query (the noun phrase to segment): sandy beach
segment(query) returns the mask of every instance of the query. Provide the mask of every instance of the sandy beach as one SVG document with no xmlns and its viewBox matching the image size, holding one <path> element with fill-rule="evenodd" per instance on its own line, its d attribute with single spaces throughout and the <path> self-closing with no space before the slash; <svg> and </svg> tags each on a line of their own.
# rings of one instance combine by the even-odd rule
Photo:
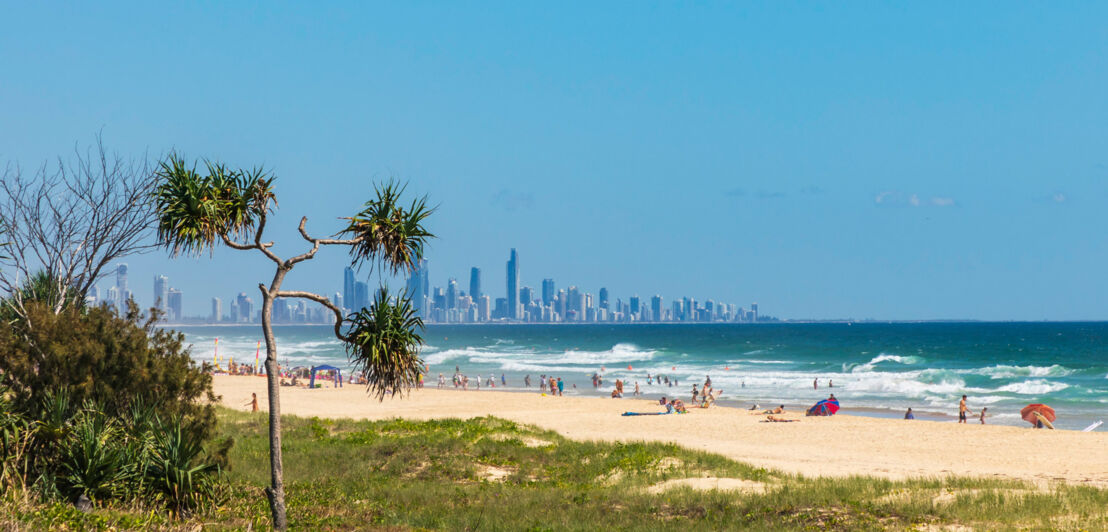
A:
<svg viewBox="0 0 1108 532">
<path fill-rule="evenodd" d="M 807 418 L 797 411 L 786 415 L 797 423 L 763 423 L 764 418 L 736 408 L 692 409 L 684 415 L 622 417 L 624 411 L 661 411 L 656 401 L 589 397 L 544 397 L 537 393 L 439 390 L 431 388 L 413 391 L 410 395 L 381 402 L 368 396 L 361 385 L 334 389 L 327 382 L 322 389 L 281 388 L 282 410 L 287 415 L 378 420 L 398 417 L 409 419 L 471 418 L 491 415 L 552 430 L 570 438 L 584 440 L 673 442 L 688 448 L 713 452 L 754 465 L 809 476 L 875 475 L 892 479 L 957 475 L 1029 480 L 1043 486 L 1056 482 L 1108 487 L 1108 432 L 1053 431 L 1007 426 L 882 419 L 845 414 L 824 418 Z M 214 389 L 226 407 L 242 411 L 252 392 L 258 393 L 260 408 L 266 409 L 264 377 L 214 376 Z"/>
</svg>

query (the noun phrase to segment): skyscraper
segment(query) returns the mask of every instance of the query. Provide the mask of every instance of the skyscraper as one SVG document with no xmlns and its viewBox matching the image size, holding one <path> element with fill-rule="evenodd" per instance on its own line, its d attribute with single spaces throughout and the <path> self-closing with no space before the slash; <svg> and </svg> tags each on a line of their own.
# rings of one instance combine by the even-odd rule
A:
<svg viewBox="0 0 1108 532">
<path fill-rule="evenodd" d="M 555 294 L 555 283 L 553 279 L 544 279 L 542 283 L 542 301 L 544 306 L 549 306 L 554 302 Z"/>
<path fill-rule="evenodd" d="M 169 319 L 176 321 L 181 321 L 182 317 L 182 292 L 176 288 L 169 288 L 167 294 L 167 301 L 168 315 Z"/>
<path fill-rule="evenodd" d="M 214 323 L 220 322 L 222 318 L 222 304 L 220 299 L 216 297 L 211 298 L 211 312 L 210 321 Z"/>
<path fill-rule="evenodd" d="M 630 313 L 633 315 L 637 315 L 640 311 L 640 300 L 637 295 L 633 295 L 630 299 Z"/>
<path fill-rule="evenodd" d="M 448 282 L 446 297 L 446 309 L 449 310 L 457 307 L 458 293 L 457 286 L 457 282 L 455 278 L 450 278 Z"/>
<path fill-rule="evenodd" d="M 128 286 L 128 264 L 118 264 L 116 271 L 116 297 L 114 301 L 119 312 L 124 314 L 127 310 L 127 303 L 130 299 L 130 292 Z"/>
<path fill-rule="evenodd" d="M 170 318 L 168 311 L 169 305 L 168 296 L 169 292 L 168 277 L 163 275 L 156 275 L 154 278 L 153 290 L 154 306 L 161 314 L 163 320 Z"/>
<path fill-rule="evenodd" d="M 481 272 L 480 268 L 474 267 L 471 270 L 469 289 L 469 295 L 474 301 L 478 301 L 482 295 L 481 288 Z"/>
<path fill-rule="evenodd" d="M 344 306 L 344 297 L 341 293 L 337 292 L 331 297 L 331 304 L 340 309 L 346 308 Z"/>
<path fill-rule="evenodd" d="M 412 303 L 414 309 L 417 315 L 425 320 L 429 319 L 428 309 L 426 307 L 427 297 L 429 293 L 428 276 L 428 261 L 425 259 L 420 259 L 414 269 L 409 272 L 409 276 L 406 288 L 408 298 Z"/>
<path fill-rule="evenodd" d="M 253 301 L 243 292 L 236 297 L 235 306 L 237 313 L 237 321 L 242 322 L 250 322 L 253 315 Z"/>
<path fill-rule="evenodd" d="M 355 301 L 355 278 L 353 269 L 349 266 L 344 269 L 343 300 L 346 305 L 353 305 Z"/>
<path fill-rule="evenodd" d="M 520 285 L 518 276 L 519 270 L 518 256 L 515 248 L 511 248 L 510 257 L 507 263 L 507 318 L 514 320 L 519 319 L 519 291 Z"/>
<path fill-rule="evenodd" d="M 354 285 L 354 305 L 353 309 L 356 311 L 369 307 L 369 302 L 368 285 L 364 282 L 357 281 Z"/>
<path fill-rule="evenodd" d="M 654 321 L 662 321 L 662 305 L 663 303 L 661 295 L 654 295 L 651 300 L 651 307 L 652 315 L 651 319 Z"/>
<path fill-rule="evenodd" d="M 599 291 L 599 302 L 598 307 L 604 309 L 609 309 L 609 293 L 607 287 L 602 287 Z"/>
</svg>

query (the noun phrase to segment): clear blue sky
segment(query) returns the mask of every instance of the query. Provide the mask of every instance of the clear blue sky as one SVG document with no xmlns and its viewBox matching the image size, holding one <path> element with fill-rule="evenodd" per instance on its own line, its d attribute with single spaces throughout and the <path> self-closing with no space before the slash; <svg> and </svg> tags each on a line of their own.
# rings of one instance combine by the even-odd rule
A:
<svg viewBox="0 0 1108 532">
<path fill-rule="evenodd" d="M 109 146 L 125 154 L 179 152 L 245 166 L 263 163 L 277 173 L 280 210 L 272 235 L 286 255 L 302 248 L 293 228 L 302 213 L 315 233 L 330 233 L 369 196 L 372 181 L 396 175 L 441 206 L 430 225 L 440 238 L 429 248 L 433 285 L 455 275 L 466 286 L 471 265 L 483 268 L 487 293 L 502 297 L 508 248 L 520 250 L 522 284 L 538 288 L 546 276 L 594 292 L 606 285 L 615 297 L 663 295 L 761 304 L 762 312 L 787 317 L 1043 319 L 1107 319 L 1108 117 L 1108 3 L 853 4 L 768 2 L 750 5 L 625 2 L 460 4 L 110 3 L 8 3 L 0 35 L 0 160 L 31 166 L 92 140 L 100 130 Z M 161 253 L 130 259 L 132 284 L 140 301 L 151 293 L 154 273 L 164 273 L 185 292 L 186 313 L 206 314 L 209 298 L 245 291 L 257 299 L 257 284 L 273 275 L 265 259 L 222 249 L 213 258 L 169 260 Z M 336 250 L 296 269 L 286 286 L 330 293 L 340 290 L 345 256 Z"/>
</svg>

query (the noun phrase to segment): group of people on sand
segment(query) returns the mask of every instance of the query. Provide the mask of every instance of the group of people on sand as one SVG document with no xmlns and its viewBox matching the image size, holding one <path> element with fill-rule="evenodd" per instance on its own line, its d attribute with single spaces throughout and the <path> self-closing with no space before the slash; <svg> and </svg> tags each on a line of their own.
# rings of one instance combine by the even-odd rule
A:
<svg viewBox="0 0 1108 532">
<path fill-rule="evenodd" d="M 555 396 L 561 396 L 564 394 L 564 390 L 566 383 L 560 377 L 548 376 L 544 374 L 539 376 L 539 392 L 545 394 L 549 390 L 550 395 Z M 527 379 L 529 382 L 529 374 Z"/>
<path fill-rule="evenodd" d="M 464 391 L 469 390 L 471 382 L 475 385 L 475 390 L 480 390 L 483 382 L 487 388 L 495 388 L 497 379 L 494 373 L 490 373 L 487 378 L 483 378 L 480 374 L 471 379 L 470 376 L 463 374 L 457 365 L 452 380 L 452 384 L 455 389 L 460 389 Z M 439 372 L 437 387 L 442 390 L 447 387 L 445 376 Z M 502 387 L 507 386 L 506 374 L 502 374 L 499 380 Z M 421 377 L 419 387 L 422 387 L 422 375 Z"/>
<path fill-rule="evenodd" d="M 963 394 L 959 402 L 958 409 L 958 423 L 963 424 L 968 423 L 968 417 L 976 415 L 967 407 L 967 395 Z M 987 407 L 983 407 L 977 416 L 980 424 L 982 425 L 986 424 Z M 910 406 L 904 414 L 904 420 L 915 420 L 915 415 L 913 410 Z"/>
</svg>

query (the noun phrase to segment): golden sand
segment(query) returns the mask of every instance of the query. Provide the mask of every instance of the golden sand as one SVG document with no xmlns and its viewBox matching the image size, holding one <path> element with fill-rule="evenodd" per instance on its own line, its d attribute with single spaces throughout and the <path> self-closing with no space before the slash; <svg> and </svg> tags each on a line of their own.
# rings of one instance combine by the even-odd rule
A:
<svg viewBox="0 0 1108 532">
<path fill-rule="evenodd" d="M 685 415 L 622 417 L 624 411 L 661 411 L 656 401 L 591 397 L 543 397 L 539 393 L 421 389 L 406 396 L 380 402 L 368 396 L 361 385 L 334 389 L 327 382 L 322 389 L 281 388 L 282 413 L 289 415 L 378 420 L 398 417 L 409 419 L 471 418 L 490 415 L 548 429 L 577 440 L 674 442 L 688 448 L 714 452 L 748 464 L 811 476 L 871 475 L 895 479 L 957 475 L 1029 480 L 1043 486 L 1055 481 L 1108 487 L 1108 432 L 1053 431 L 1007 426 L 885 419 L 846 415 L 811 419 L 794 412 L 783 416 L 802 420 L 795 423 L 763 423 L 763 417 L 735 408 L 692 409 Z M 226 407 L 243 411 L 252 391 L 258 394 L 260 408 L 267 408 L 264 377 L 215 376 L 214 387 Z"/>
</svg>

